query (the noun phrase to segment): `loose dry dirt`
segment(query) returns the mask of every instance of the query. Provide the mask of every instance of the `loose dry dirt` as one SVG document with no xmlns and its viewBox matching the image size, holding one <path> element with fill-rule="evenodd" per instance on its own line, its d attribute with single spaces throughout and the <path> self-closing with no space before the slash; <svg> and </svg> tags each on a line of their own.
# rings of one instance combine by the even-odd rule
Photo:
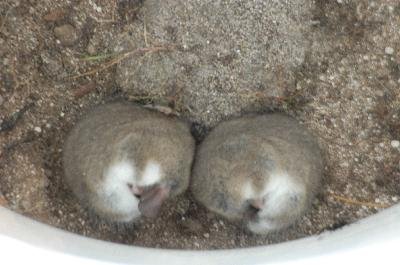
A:
<svg viewBox="0 0 400 265">
<path fill-rule="evenodd" d="M 120 36 L 128 34 L 133 25 L 141 25 L 143 1 L 125 0 L 103 0 L 71 1 L 32 0 L 24 1 L 2 0 L 0 7 L 0 204 L 45 223 L 82 235 L 120 243 L 152 247 L 192 249 L 214 249 L 244 247 L 280 242 L 336 229 L 379 211 L 396 203 L 400 197 L 400 3 L 396 0 L 316 0 L 311 11 L 307 39 L 310 43 L 304 51 L 304 62 L 287 71 L 291 81 L 275 84 L 280 94 L 274 95 L 262 87 L 250 95 L 237 86 L 227 91 L 217 85 L 210 88 L 193 87 L 197 91 L 182 90 L 195 97 L 183 97 L 179 90 L 160 94 L 126 89 L 116 79 L 118 68 L 129 60 L 166 52 L 150 42 L 125 58 L 114 54 L 115 42 Z M 184 118 L 193 121 L 193 132 L 199 142 L 210 127 L 220 120 L 249 111 L 282 111 L 300 120 L 318 137 L 326 159 L 325 185 L 309 213 L 295 226 L 282 233 L 266 236 L 250 235 L 240 227 L 210 213 L 193 201 L 189 192 L 169 202 L 157 220 L 145 220 L 135 225 L 117 226 L 104 223 L 92 217 L 78 203 L 64 183 L 60 156 L 65 136 L 81 114 L 91 107 L 109 101 L 121 99 L 128 100 L 143 104 L 167 105 Z M 235 59 L 228 56 L 221 63 L 228 62 Z M 219 97 L 207 104 L 202 98 L 211 99 Z M 233 100 L 223 101 L 224 96 Z"/>
</svg>

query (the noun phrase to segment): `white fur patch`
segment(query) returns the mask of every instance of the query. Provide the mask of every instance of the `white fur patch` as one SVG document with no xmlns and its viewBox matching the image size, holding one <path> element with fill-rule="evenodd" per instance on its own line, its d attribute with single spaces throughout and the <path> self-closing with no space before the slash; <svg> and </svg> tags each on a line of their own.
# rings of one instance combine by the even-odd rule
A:
<svg viewBox="0 0 400 265">
<path fill-rule="evenodd" d="M 265 220 L 260 220 L 257 222 L 249 222 L 247 228 L 254 233 L 261 234 L 266 234 L 271 231 L 276 229 L 279 228 L 279 227 Z"/>
<path fill-rule="evenodd" d="M 104 196 L 106 201 L 112 209 L 114 211 L 121 214 L 127 214 L 130 216 L 135 217 L 135 215 L 139 215 L 138 206 L 138 199 L 134 197 L 132 193 L 127 184 L 130 183 L 134 184 L 136 171 L 134 166 L 132 162 L 127 160 L 117 161 L 115 164 L 113 164 L 106 170 L 105 175 L 105 181 L 103 187 L 102 194 L 98 195 Z M 125 219 L 129 219 L 128 217 Z"/>
<path fill-rule="evenodd" d="M 118 216 L 120 222 L 129 222 L 141 215 L 138 208 L 139 199 L 134 196 L 131 190 L 127 184 L 131 184 L 135 187 L 140 186 L 142 187 L 152 185 L 160 181 L 161 177 L 161 168 L 158 163 L 151 161 L 147 164 L 142 174 L 141 178 L 139 178 L 137 170 L 133 162 L 126 159 L 112 163 L 104 173 L 104 182 L 102 188 L 98 190 L 98 194 L 104 205 L 108 210 L 110 212 Z"/>
<path fill-rule="evenodd" d="M 268 195 L 268 204 L 274 204 L 278 203 L 281 199 L 285 198 L 289 195 L 298 193 L 303 191 L 304 187 L 296 183 L 292 180 L 290 176 L 285 173 L 280 173 L 278 174 L 272 174 L 269 180 L 266 184 L 262 191 L 258 194 L 254 189 L 253 184 L 250 180 L 244 184 L 242 191 L 242 195 L 244 200 L 255 199 L 260 199 L 267 195 Z"/>
<path fill-rule="evenodd" d="M 139 186 L 149 186 L 154 184 L 160 181 L 161 177 L 161 169 L 160 164 L 153 161 L 149 161 L 146 166 L 143 172 L 142 177 L 139 183 Z"/>
<path fill-rule="evenodd" d="M 291 196 L 296 195 L 302 193 L 304 189 L 303 185 L 294 182 L 292 178 L 286 173 L 279 173 L 275 174 L 271 174 L 270 178 L 264 189 L 263 194 L 268 196 L 267 199 L 267 210 L 269 215 L 279 214 L 282 210 L 287 204 Z M 263 215 L 263 211 L 261 211 L 260 215 Z"/>
<path fill-rule="evenodd" d="M 256 199 L 257 197 L 257 193 L 254 191 L 253 184 L 249 181 L 245 183 L 243 187 L 242 194 L 244 200 Z"/>
<path fill-rule="evenodd" d="M 124 181 L 125 183 L 134 181 L 136 179 L 134 178 L 136 171 L 135 173 L 135 168 L 133 165 L 133 163 L 127 160 L 123 160 L 111 165 L 105 173 L 106 179 L 109 183 L 108 182 L 108 187 L 113 187 L 119 183 L 120 182 Z"/>
<path fill-rule="evenodd" d="M 265 234 L 270 231 L 279 229 L 282 225 L 279 222 L 273 221 L 275 217 L 288 210 L 291 198 L 295 196 L 300 196 L 304 191 L 304 186 L 296 182 L 286 173 L 274 173 L 276 174 L 271 174 L 269 179 L 261 193 L 256 193 L 254 190 L 251 182 L 246 183 L 243 190 L 244 199 L 265 199 L 265 204 L 258 213 L 259 219 L 256 221 L 251 221 L 248 223 L 248 227 L 252 232 L 260 234 Z"/>
</svg>

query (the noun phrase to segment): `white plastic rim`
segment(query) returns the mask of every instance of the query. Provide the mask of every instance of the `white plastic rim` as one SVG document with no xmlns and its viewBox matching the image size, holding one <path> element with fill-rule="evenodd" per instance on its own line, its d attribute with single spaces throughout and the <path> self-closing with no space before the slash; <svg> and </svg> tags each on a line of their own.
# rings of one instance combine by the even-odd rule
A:
<svg viewBox="0 0 400 265">
<path fill-rule="evenodd" d="M 359 264 L 400 264 L 400 205 L 396 205 L 379 213 L 337 230 L 302 239 L 274 245 L 241 249 L 227 250 L 201 251 L 170 250 L 146 248 L 122 245 L 88 238 L 58 229 L 38 222 L 13 212 L 0 206 L 0 264 L 61 264 L 123 264 L 146 265 L 162 264 L 175 265 L 254 265 L 277 264 L 305 264 L 309 265 L 318 264 L 333 264 L 337 265 L 348 264 L 354 265 Z"/>
</svg>

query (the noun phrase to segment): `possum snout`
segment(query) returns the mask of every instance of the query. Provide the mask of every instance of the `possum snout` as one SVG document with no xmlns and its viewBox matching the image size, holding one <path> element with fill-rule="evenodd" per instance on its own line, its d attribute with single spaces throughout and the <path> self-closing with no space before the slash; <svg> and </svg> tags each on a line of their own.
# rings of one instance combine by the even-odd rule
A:
<svg viewBox="0 0 400 265">
<path fill-rule="evenodd" d="M 157 185 L 145 191 L 140 195 L 139 210 L 143 216 L 150 218 L 155 218 L 158 214 L 163 203 L 165 201 L 169 194 L 169 190 L 168 188 Z"/>
</svg>

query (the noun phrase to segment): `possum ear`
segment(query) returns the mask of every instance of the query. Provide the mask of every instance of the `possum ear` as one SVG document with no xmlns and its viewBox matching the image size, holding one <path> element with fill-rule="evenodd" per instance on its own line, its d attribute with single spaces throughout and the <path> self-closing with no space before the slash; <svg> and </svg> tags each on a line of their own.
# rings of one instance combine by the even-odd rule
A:
<svg viewBox="0 0 400 265">
<path fill-rule="evenodd" d="M 143 216 L 151 218 L 155 218 L 158 214 L 161 207 L 164 201 L 165 201 L 169 194 L 169 189 L 165 187 L 156 186 L 144 192 L 141 196 L 141 198 L 139 204 L 139 210 Z"/>
</svg>

